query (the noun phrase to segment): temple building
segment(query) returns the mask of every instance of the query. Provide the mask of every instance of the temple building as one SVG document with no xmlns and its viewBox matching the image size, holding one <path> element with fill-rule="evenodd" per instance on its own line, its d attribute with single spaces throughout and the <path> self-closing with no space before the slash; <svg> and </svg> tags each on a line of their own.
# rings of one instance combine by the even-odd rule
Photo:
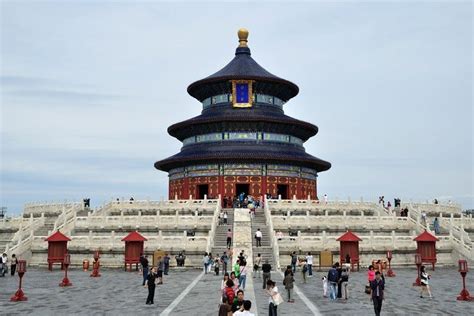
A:
<svg viewBox="0 0 474 316">
<path fill-rule="evenodd" d="M 175 155 L 155 163 L 155 168 L 169 173 L 169 198 L 187 199 L 191 196 L 195 199 L 202 199 L 206 194 L 208 198 L 225 197 L 233 197 L 243 192 L 257 197 L 266 194 L 287 199 L 294 196 L 298 199 L 317 199 L 317 174 L 332 167 L 330 163 L 306 153 L 304 143 L 318 132 L 318 127 L 310 123 L 295 119 L 284 114 L 283 105 L 298 94 L 299 88 L 293 83 L 272 74 L 260 66 L 251 56 L 250 50 L 247 45 L 248 31 L 244 29 L 238 30 L 239 43 L 234 58 L 223 68 L 215 73 L 190 85 L 187 90 L 190 95 L 200 101 L 203 108 L 200 115 L 185 121 L 174 124 L 168 128 L 168 133 L 183 143 L 181 151 Z"/>
</svg>

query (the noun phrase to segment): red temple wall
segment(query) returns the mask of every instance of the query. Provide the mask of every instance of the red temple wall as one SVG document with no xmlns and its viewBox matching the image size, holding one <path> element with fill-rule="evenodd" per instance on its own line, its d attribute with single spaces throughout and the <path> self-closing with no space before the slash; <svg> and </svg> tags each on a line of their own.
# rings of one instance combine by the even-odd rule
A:
<svg viewBox="0 0 474 316">
<path fill-rule="evenodd" d="M 169 199 L 173 199 L 177 196 L 178 199 L 189 199 L 190 195 L 195 199 L 198 195 L 198 185 L 203 184 L 208 184 L 208 198 L 217 198 L 219 194 L 223 197 L 226 196 L 233 196 L 237 195 L 236 188 L 236 184 L 249 184 L 249 194 L 255 196 L 260 196 L 266 193 L 277 196 L 279 184 L 283 184 L 288 186 L 288 198 L 291 199 L 295 195 L 297 199 L 307 199 L 309 194 L 310 199 L 317 199 L 317 184 L 316 180 L 305 179 L 297 177 L 273 176 L 211 176 L 193 177 L 171 180 L 169 182 Z"/>
</svg>

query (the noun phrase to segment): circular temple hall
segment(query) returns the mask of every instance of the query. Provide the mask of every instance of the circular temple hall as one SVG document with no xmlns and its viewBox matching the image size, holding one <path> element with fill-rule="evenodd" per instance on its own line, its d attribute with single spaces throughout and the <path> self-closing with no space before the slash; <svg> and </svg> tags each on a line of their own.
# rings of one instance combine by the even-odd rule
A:
<svg viewBox="0 0 474 316">
<path fill-rule="evenodd" d="M 317 199 L 317 174 L 332 167 L 330 163 L 306 153 L 304 143 L 319 132 L 317 126 L 285 115 L 283 106 L 299 93 L 298 85 L 272 74 L 260 66 L 251 56 L 251 51 L 247 45 L 248 31 L 244 29 L 238 30 L 239 43 L 234 58 L 223 68 L 215 73 L 190 85 L 187 90 L 190 95 L 200 101 L 203 108 L 200 115 L 168 127 L 168 133 L 183 143 L 181 151 L 175 155 L 155 163 L 155 168 L 167 172 L 169 176 L 169 198 L 187 199 L 191 197 L 195 199 L 225 197 L 233 197 L 242 193 L 249 194 L 256 197 L 266 194 L 284 199 L 296 198 L 301 199 Z"/>
</svg>

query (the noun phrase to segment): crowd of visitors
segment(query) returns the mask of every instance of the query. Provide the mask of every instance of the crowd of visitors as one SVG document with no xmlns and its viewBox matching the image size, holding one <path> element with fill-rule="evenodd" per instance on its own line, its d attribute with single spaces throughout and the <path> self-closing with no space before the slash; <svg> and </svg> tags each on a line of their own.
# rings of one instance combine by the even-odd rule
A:
<svg viewBox="0 0 474 316">
<path fill-rule="evenodd" d="M 14 276 L 16 271 L 16 266 L 18 262 L 18 261 L 15 254 L 12 254 L 11 260 L 9 260 L 7 253 L 3 253 L 0 257 L 0 277 L 4 277 L 8 272 L 8 265 L 10 262 L 10 272 L 11 276 Z"/>
</svg>

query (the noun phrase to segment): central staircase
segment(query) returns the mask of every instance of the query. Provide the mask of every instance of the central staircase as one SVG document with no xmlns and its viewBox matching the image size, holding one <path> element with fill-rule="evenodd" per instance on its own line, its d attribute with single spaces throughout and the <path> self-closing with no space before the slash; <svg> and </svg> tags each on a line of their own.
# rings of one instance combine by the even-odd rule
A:
<svg viewBox="0 0 474 316">
<path fill-rule="evenodd" d="M 269 263 L 274 271 L 276 269 L 275 262 L 273 255 L 273 250 L 271 244 L 270 232 L 266 224 L 265 214 L 263 209 L 260 208 L 256 210 L 256 214 L 252 221 L 252 244 L 253 256 L 254 262 L 260 252 L 262 259 L 262 265 L 267 258 Z M 255 236 L 257 229 L 261 229 L 262 235 L 261 246 L 257 248 L 257 242 Z"/>
<path fill-rule="evenodd" d="M 227 248 L 227 232 L 230 228 L 233 234 L 234 212 L 232 208 L 221 209 L 228 214 L 227 225 L 223 224 L 216 227 L 216 229 L 214 241 L 214 245 L 211 252 L 214 258 L 218 254 L 220 258 L 223 254 L 225 250 L 229 256 L 229 251 Z M 232 240 L 233 242 L 233 237 Z"/>
</svg>

